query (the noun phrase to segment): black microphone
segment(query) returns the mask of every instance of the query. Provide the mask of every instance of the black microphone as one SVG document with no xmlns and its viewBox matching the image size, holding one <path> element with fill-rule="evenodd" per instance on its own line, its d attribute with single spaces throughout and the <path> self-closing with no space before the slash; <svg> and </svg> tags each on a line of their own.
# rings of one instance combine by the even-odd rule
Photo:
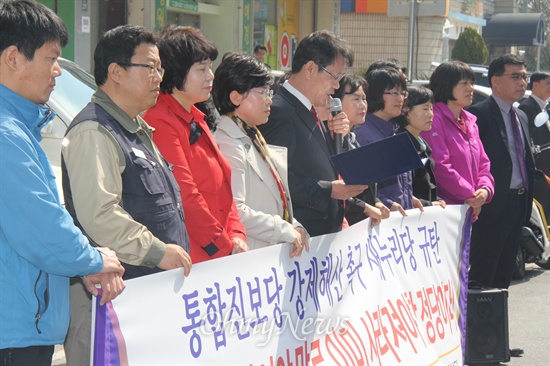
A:
<svg viewBox="0 0 550 366">
<path fill-rule="evenodd" d="M 331 99 L 330 100 L 330 108 L 331 114 L 333 117 L 342 112 L 342 104 L 340 99 L 338 98 L 333 98 Z M 336 150 L 336 154 L 340 154 L 342 152 L 343 146 L 343 139 L 342 134 L 338 133 L 335 133 L 334 136 Z"/>
</svg>

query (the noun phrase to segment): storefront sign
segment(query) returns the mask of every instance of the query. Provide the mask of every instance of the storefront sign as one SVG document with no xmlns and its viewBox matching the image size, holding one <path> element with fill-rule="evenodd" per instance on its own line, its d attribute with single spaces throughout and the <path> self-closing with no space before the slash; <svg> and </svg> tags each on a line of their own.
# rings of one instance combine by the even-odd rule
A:
<svg viewBox="0 0 550 366">
<path fill-rule="evenodd" d="M 160 29 L 164 27 L 166 23 L 167 14 L 166 5 L 166 0 L 155 0 L 155 29 L 159 30 Z"/>
<path fill-rule="evenodd" d="M 194 1 L 184 0 L 169 0 L 169 7 L 171 8 L 188 11 L 194 12 L 198 12 L 198 3 Z"/>
<path fill-rule="evenodd" d="M 296 48 L 299 35 L 299 29 L 300 7 L 299 0 L 285 0 L 279 2 L 278 30 L 279 34 L 278 59 L 278 68 L 285 71 L 291 69 L 293 55 Z"/>
<path fill-rule="evenodd" d="M 243 52 L 251 54 L 251 29 L 252 7 L 252 0 L 243 0 L 243 21 L 242 48 Z"/>
</svg>

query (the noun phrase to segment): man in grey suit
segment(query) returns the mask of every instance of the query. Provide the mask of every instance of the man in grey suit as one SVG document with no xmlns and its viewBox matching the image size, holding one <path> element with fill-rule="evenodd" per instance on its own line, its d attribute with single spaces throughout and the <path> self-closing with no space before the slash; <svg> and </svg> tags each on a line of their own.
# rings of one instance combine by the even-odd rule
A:
<svg viewBox="0 0 550 366">
<path fill-rule="evenodd" d="M 330 97 L 338 87 L 346 65 L 351 66 L 353 62 L 353 53 L 347 42 L 328 31 L 317 31 L 305 37 L 298 45 L 294 55 L 290 77 L 279 89 L 274 98 L 268 123 L 258 127 L 269 144 L 288 147 L 289 188 L 295 217 L 307 230 L 311 236 L 315 236 L 340 231 L 342 227 L 344 210 L 343 201 L 360 193 L 368 187 L 364 185 L 347 185 L 339 178 L 330 158 L 334 153 L 330 134 L 337 133 L 344 135 L 349 133 L 349 121 L 344 112 L 328 119 L 328 131 L 319 118 L 314 106 L 328 106 Z"/>
<path fill-rule="evenodd" d="M 491 172 L 495 181 L 494 197 L 491 202 L 483 206 L 478 220 L 473 224 L 471 238 L 470 265 L 469 277 L 470 283 L 475 283 L 484 287 L 508 288 L 513 275 L 516 257 L 521 239 L 522 226 L 526 223 L 530 216 L 533 192 L 534 172 L 534 162 L 529 143 L 529 136 L 526 115 L 512 105 L 523 96 L 527 85 L 527 74 L 524 61 L 513 55 L 504 55 L 491 62 L 488 72 L 488 77 L 492 90 L 492 96 L 470 107 L 468 111 L 476 115 L 480 138 L 491 163 Z"/>
<path fill-rule="evenodd" d="M 477 117 L 480 138 L 491 163 L 491 170 L 495 183 L 494 195 L 490 203 L 484 205 L 477 221 L 472 225 L 469 275 L 470 287 L 509 288 L 515 268 L 515 262 L 521 240 L 522 226 L 529 220 L 532 204 L 534 181 L 534 159 L 530 148 L 527 115 L 512 105 L 524 95 L 528 77 L 524 61 L 517 56 L 508 54 L 493 60 L 489 66 L 488 79 L 492 89 L 491 97 L 467 109 Z M 522 348 L 510 349 L 510 356 L 517 357 L 524 353 Z"/>
<path fill-rule="evenodd" d="M 530 78 L 530 87 L 532 91 L 531 96 L 522 102 L 519 107 L 528 116 L 530 134 L 534 144 L 539 145 L 550 143 L 550 122 L 543 126 L 537 128 L 534 124 L 535 117 L 541 112 L 546 110 L 548 106 L 548 100 L 550 97 L 550 73 L 544 72 L 538 72 L 532 74 Z M 546 175 L 550 175 L 550 150 L 547 150 L 536 156 L 536 167 L 542 170 Z"/>
</svg>

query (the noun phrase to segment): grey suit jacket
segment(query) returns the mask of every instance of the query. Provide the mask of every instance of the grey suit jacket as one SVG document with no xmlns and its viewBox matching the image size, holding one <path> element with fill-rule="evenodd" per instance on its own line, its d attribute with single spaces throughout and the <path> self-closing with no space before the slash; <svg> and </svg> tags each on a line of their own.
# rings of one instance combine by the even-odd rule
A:
<svg viewBox="0 0 550 366">
<path fill-rule="evenodd" d="M 491 162 L 491 170 L 495 183 L 494 196 L 490 203 L 484 205 L 479 218 L 479 223 L 490 222 L 492 218 L 497 218 L 501 213 L 506 211 L 505 203 L 509 194 L 510 184 L 512 173 L 512 160 L 508 150 L 507 143 L 508 140 L 504 121 L 498 105 L 492 96 L 491 97 L 468 108 L 468 111 L 476 116 L 479 132 L 485 151 Z M 527 116 L 520 110 L 516 110 L 522 130 L 522 134 L 524 142 L 524 157 L 528 174 L 529 182 L 528 191 L 526 195 L 526 214 L 525 221 L 530 217 L 534 180 L 534 161 L 529 142 L 529 136 L 527 120 Z"/>
</svg>

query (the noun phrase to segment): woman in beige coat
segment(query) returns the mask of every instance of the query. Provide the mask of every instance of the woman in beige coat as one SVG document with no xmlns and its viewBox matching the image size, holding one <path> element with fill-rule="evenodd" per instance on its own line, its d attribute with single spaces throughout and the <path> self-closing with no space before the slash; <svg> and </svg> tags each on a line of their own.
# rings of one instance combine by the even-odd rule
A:
<svg viewBox="0 0 550 366">
<path fill-rule="evenodd" d="M 300 255 L 303 248 L 309 249 L 308 243 L 309 237 L 305 229 L 292 217 L 292 208 L 287 180 L 287 163 L 286 148 L 267 145 L 256 126 L 267 122 L 270 111 L 272 92 L 270 88 L 273 81 L 268 69 L 254 58 L 241 54 L 233 53 L 225 56 L 221 64 L 216 70 L 212 93 L 215 104 L 222 117 L 218 120 L 214 134 L 216 142 L 230 164 L 232 169 L 232 176 L 231 180 L 233 195 L 241 220 L 246 229 L 248 249 L 256 249 L 279 243 L 292 243 L 291 256 Z"/>
</svg>

